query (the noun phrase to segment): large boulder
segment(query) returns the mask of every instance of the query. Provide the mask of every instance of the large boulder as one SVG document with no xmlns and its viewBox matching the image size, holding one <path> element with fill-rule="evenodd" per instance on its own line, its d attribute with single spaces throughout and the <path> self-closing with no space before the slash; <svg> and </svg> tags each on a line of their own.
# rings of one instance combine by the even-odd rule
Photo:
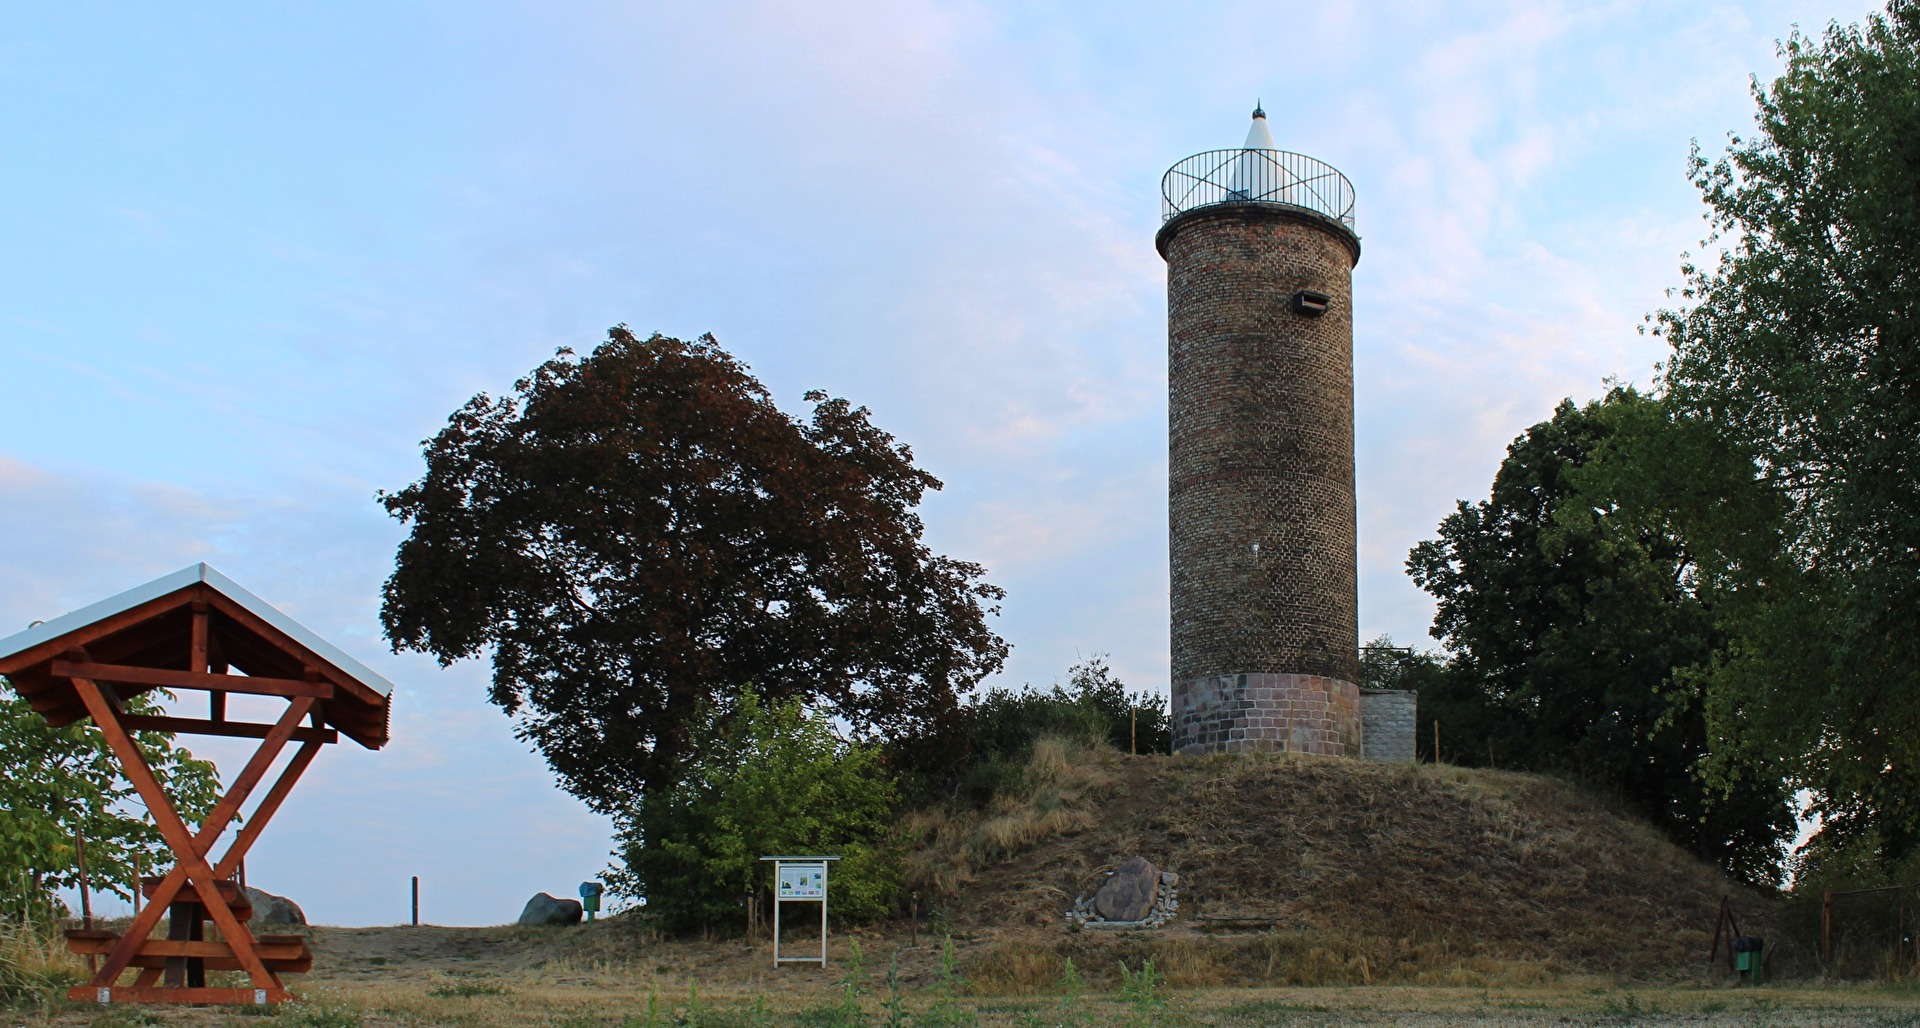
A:
<svg viewBox="0 0 1920 1028">
<path fill-rule="evenodd" d="M 1094 898 L 1095 913 L 1102 919 L 1109 921 L 1138 921 L 1146 919 L 1154 908 L 1161 882 L 1160 871 L 1143 857 L 1134 856 L 1122 863 L 1101 886 Z"/>
<path fill-rule="evenodd" d="M 584 909 L 578 900 L 557 898 L 543 892 L 537 894 L 529 900 L 516 923 L 520 925 L 571 925 L 581 923 Z"/>
<path fill-rule="evenodd" d="M 246 887 L 245 894 L 253 909 L 251 924 L 258 926 L 273 926 L 306 925 L 307 921 L 301 908 L 289 899 L 250 887 Z"/>
</svg>

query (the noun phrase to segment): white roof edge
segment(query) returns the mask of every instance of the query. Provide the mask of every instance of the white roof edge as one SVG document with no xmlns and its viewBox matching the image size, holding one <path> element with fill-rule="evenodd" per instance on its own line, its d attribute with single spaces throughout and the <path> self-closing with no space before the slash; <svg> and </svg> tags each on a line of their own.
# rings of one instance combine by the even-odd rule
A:
<svg viewBox="0 0 1920 1028">
<path fill-rule="evenodd" d="M 59 616 L 0 640 L 0 658 L 10 656 L 72 631 L 197 583 L 204 582 L 347 674 L 387 696 L 393 695 L 392 683 L 204 562 L 182 569 L 74 611 Z"/>
<path fill-rule="evenodd" d="M 763 856 L 758 859 L 764 861 L 780 861 L 784 862 L 795 861 L 831 861 L 843 859 L 839 856 L 829 856 L 819 855 L 817 856 Z"/>
</svg>

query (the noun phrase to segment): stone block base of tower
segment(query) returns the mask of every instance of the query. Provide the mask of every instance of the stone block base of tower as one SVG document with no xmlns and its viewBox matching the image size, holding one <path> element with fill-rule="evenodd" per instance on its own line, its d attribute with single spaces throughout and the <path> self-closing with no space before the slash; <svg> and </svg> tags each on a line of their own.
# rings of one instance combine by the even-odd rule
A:
<svg viewBox="0 0 1920 1028">
<path fill-rule="evenodd" d="M 1172 693 L 1172 725 L 1175 752 L 1191 754 L 1253 750 L 1294 752 L 1357 757 L 1362 755 L 1361 695 L 1358 685 L 1340 679 L 1300 674 L 1251 673 L 1200 678 L 1175 684 Z"/>
</svg>

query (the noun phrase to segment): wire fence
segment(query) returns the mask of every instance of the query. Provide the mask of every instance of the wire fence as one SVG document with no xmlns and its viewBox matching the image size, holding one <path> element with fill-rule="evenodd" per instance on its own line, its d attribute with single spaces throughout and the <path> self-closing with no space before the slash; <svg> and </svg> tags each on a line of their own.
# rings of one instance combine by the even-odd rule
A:
<svg viewBox="0 0 1920 1028">
<path fill-rule="evenodd" d="M 1162 177 L 1163 221 L 1195 209 L 1220 204 L 1278 204 L 1305 209 L 1339 222 L 1350 230 L 1354 228 L 1355 193 L 1352 184 L 1340 171 L 1314 158 L 1292 152 L 1260 149 L 1234 149 L 1200 152 L 1177 163 Z"/>
<path fill-rule="evenodd" d="M 1831 976 L 1845 978 L 1909 979 L 1915 976 L 1920 960 L 1920 951 L 1916 951 L 1916 899 L 1920 897 L 1920 889 L 1910 884 L 1880 888 L 1826 892 L 1822 894 L 1818 924 L 1821 962 Z"/>
<path fill-rule="evenodd" d="M 1776 978 L 1821 977 L 1838 980 L 1910 981 L 1920 977 L 1920 909 L 1920 884 L 1893 887 L 1798 894 L 1768 908 L 1741 913 L 1739 923 L 1747 934 L 1764 937 L 1767 975 Z"/>
</svg>

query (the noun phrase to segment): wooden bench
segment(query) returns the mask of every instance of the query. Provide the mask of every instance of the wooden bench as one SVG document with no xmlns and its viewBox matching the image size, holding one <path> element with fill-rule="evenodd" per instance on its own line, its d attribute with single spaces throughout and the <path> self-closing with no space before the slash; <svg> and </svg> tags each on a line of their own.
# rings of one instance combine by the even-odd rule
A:
<svg viewBox="0 0 1920 1028">
<path fill-rule="evenodd" d="M 243 969 L 225 941 L 147 939 L 128 965 L 137 968 L 164 968 L 168 958 L 193 958 L 203 960 L 206 971 L 235 971 Z M 304 973 L 312 967 L 313 954 L 306 940 L 296 935 L 273 935 L 256 937 L 257 950 L 267 968 L 276 973 Z M 65 933 L 68 950 L 77 955 L 108 955 L 121 936 L 111 931 L 98 929 L 67 929 Z"/>
</svg>

